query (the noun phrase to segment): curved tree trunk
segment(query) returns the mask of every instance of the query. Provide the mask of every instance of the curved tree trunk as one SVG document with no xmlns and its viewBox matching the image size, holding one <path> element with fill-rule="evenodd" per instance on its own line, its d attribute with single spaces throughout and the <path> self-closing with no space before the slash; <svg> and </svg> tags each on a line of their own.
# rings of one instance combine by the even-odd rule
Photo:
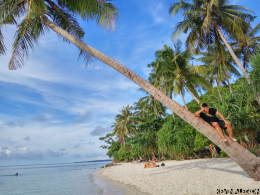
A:
<svg viewBox="0 0 260 195">
<path fill-rule="evenodd" d="M 185 100 L 183 96 L 182 91 L 180 91 L 180 95 L 181 97 L 185 108 L 188 110 Z"/>
<path fill-rule="evenodd" d="M 238 66 L 242 72 L 244 76 L 247 80 L 250 85 L 251 83 L 251 81 L 249 76 L 245 69 L 241 63 L 238 58 L 235 54 L 233 50 L 227 41 L 222 32 L 219 26 L 217 26 L 219 25 L 215 23 L 216 28 L 222 40 L 225 44 L 231 55 Z"/>
<path fill-rule="evenodd" d="M 247 80 L 247 81 L 250 85 L 252 82 L 247 72 L 246 71 L 246 70 L 241 63 L 235 54 L 233 50 L 225 38 L 219 26 L 215 22 L 215 25 L 220 36 L 222 40 L 225 44 L 229 51 L 231 55 L 242 72 L 244 76 Z M 260 95 L 258 91 L 257 92 L 253 86 L 253 89 L 256 95 L 256 99 L 259 105 L 260 105 Z"/>
<path fill-rule="evenodd" d="M 223 142 L 221 137 L 211 125 L 199 118 L 180 105 L 176 102 L 171 99 L 162 92 L 145 80 L 118 62 L 109 57 L 83 42 L 70 34 L 50 21 L 46 16 L 42 16 L 41 18 L 45 25 L 52 29 L 54 31 L 62 36 L 70 42 L 91 55 L 105 63 L 124 75 L 128 78 L 133 81 L 146 91 L 152 95 L 168 108 L 189 124 L 199 131 L 215 144 L 225 151 L 230 157 L 232 159 L 252 178 L 258 182 L 260 179 L 260 160 L 256 156 L 236 142 L 234 142 L 226 136 L 227 142 L 225 143 Z"/>
<path fill-rule="evenodd" d="M 183 85 L 184 85 L 189 92 L 197 102 L 199 104 L 200 104 L 200 100 L 196 97 L 186 84 L 185 81 L 182 80 Z"/>
<path fill-rule="evenodd" d="M 216 78 L 217 87 L 218 91 L 221 101 L 223 100 L 222 97 L 219 86 L 218 80 Z"/>
</svg>

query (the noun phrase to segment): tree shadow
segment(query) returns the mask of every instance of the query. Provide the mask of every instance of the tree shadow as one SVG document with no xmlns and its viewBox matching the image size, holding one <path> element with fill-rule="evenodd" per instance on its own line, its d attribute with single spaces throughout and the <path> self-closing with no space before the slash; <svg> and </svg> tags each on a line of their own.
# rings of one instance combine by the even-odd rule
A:
<svg viewBox="0 0 260 195">
<path fill-rule="evenodd" d="M 223 172 L 227 172 L 236 175 L 241 175 L 247 178 L 251 178 L 246 172 L 242 170 L 242 171 L 231 170 L 228 168 L 233 168 L 236 166 L 240 166 L 238 165 L 230 159 L 207 159 L 207 161 L 195 160 L 193 161 L 195 162 L 191 162 L 179 165 L 173 165 L 167 166 L 167 160 L 165 163 L 166 166 L 162 168 L 167 170 L 163 171 L 165 172 L 155 173 L 152 174 L 159 174 L 169 172 L 169 169 L 174 171 L 175 170 L 179 170 L 183 169 L 189 171 L 190 169 L 197 168 L 204 170 L 206 169 L 219 171 Z M 226 166 L 222 164 L 229 164 L 231 165 L 226 165 Z M 215 167 L 217 166 L 219 166 L 222 168 Z M 212 166 L 216 165 L 213 168 Z M 219 165 L 218 164 L 219 161 Z M 232 164 L 230 164 L 231 162 Z"/>
</svg>

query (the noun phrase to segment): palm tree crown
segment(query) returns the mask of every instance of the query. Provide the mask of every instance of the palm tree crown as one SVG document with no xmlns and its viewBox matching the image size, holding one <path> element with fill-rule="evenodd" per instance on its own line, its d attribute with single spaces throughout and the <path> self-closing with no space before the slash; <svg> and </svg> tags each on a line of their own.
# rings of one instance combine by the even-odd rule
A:
<svg viewBox="0 0 260 195">
<path fill-rule="evenodd" d="M 128 136 L 133 136 L 135 131 L 135 121 L 132 120 L 133 114 L 131 110 L 132 110 L 132 107 L 128 106 L 118 111 L 121 113 L 117 115 L 116 114 L 115 120 L 116 122 L 112 125 L 114 133 L 118 136 L 117 138 L 119 142 L 123 145 L 125 142 L 125 138 Z"/>
<path fill-rule="evenodd" d="M 180 94 L 182 97 L 186 89 L 194 98 L 199 104 L 201 102 L 197 99 L 198 95 L 195 89 L 195 85 L 198 84 L 204 87 L 209 88 L 211 87 L 209 83 L 201 76 L 196 73 L 196 66 L 192 66 L 189 64 L 189 60 L 193 59 L 191 53 L 187 51 L 181 51 L 182 44 L 180 41 L 175 44 L 173 49 L 166 45 L 164 45 L 164 49 L 156 52 L 156 63 L 152 63 L 147 66 L 153 68 L 150 78 L 155 78 L 159 85 L 164 88 L 164 92 L 165 91 L 171 90 L 165 94 L 171 94 L 173 91 L 174 95 Z M 185 108 L 186 106 L 184 101 Z"/>
<path fill-rule="evenodd" d="M 249 62 L 255 51 L 259 48 L 260 44 L 260 36 L 256 36 L 256 35 L 260 30 L 260 22 L 256 27 L 252 29 L 250 28 L 247 29 L 244 36 L 233 43 L 231 45 L 235 47 L 235 53 L 236 53 L 241 56 L 240 57 L 243 62 L 243 64 L 244 68 L 248 67 Z"/>
<path fill-rule="evenodd" d="M 224 46 L 222 43 L 218 42 L 213 45 L 209 47 L 208 46 L 207 52 L 202 52 L 198 53 L 203 56 L 197 59 L 197 60 L 202 62 L 205 64 L 204 68 L 204 72 L 201 74 L 205 76 L 212 84 L 215 80 L 218 87 L 219 87 L 219 84 L 227 82 L 229 86 L 231 94 L 232 92 L 233 94 L 232 89 L 229 80 L 231 76 L 235 76 L 236 77 L 241 76 L 233 64 L 233 61 L 231 56 L 229 52 L 226 51 Z M 220 96 L 221 98 L 221 93 Z"/>
<path fill-rule="evenodd" d="M 214 36 L 215 27 L 217 26 L 221 28 L 226 32 L 234 35 L 237 37 L 243 37 L 243 29 L 250 25 L 247 21 L 252 20 L 253 16 L 244 12 L 249 12 L 253 13 L 253 11 L 245 7 L 237 5 L 228 5 L 228 0 L 192 0 L 192 3 L 187 3 L 183 0 L 180 0 L 180 2 L 175 2 L 170 8 L 170 14 L 173 16 L 179 12 L 179 11 L 183 11 L 184 19 L 183 21 L 178 23 L 175 28 L 173 32 L 173 37 L 175 37 L 182 32 L 187 33 L 190 29 L 186 42 L 188 48 L 202 48 L 206 45 L 214 42 L 215 34 Z"/>
<path fill-rule="evenodd" d="M 246 29 L 250 27 L 250 23 L 254 18 L 252 15 L 247 13 L 248 12 L 255 13 L 248 8 L 242 6 L 236 5 L 229 5 L 227 0 L 192 0 L 192 3 L 187 3 L 183 0 L 181 0 L 172 5 L 169 10 L 172 16 L 176 15 L 179 11 L 183 11 L 184 19 L 183 21 L 178 23 L 175 28 L 173 32 L 173 37 L 175 37 L 182 32 L 187 33 L 189 32 L 188 36 L 186 40 L 186 44 L 187 48 L 192 49 L 196 49 L 197 52 L 212 44 L 217 40 L 222 39 L 232 56 L 238 66 L 249 83 L 251 83 L 249 76 L 231 47 L 224 36 L 224 32 L 238 39 L 242 38 Z M 260 96 L 259 98 L 259 105 L 260 103 Z"/>
<path fill-rule="evenodd" d="M 82 39 L 84 35 L 84 31 L 80 26 L 76 18 L 78 17 L 89 20 L 94 20 L 99 25 L 109 29 L 113 28 L 118 15 L 117 8 L 106 0 L 72 0 L 74 1 L 66 0 L 0 0 L 0 55 L 6 54 L 6 49 L 3 41 L 3 37 L 1 31 L 2 27 L 9 24 L 14 25 L 18 28 L 15 35 L 12 55 L 9 64 L 9 69 L 16 69 L 23 66 L 25 60 L 28 56 L 29 49 L 34 49 L 34 45 L 37 44 L 39 38 L 48 32 L 48 28 L 43 21 L 43 17 L 48 17 L 56 25 L 60 27 L 79 39 Z M 80 56 L 84 57 L 87 61 L 91 59 L 87 53 L 82 50 L 80 52 Z"/>
</svg>

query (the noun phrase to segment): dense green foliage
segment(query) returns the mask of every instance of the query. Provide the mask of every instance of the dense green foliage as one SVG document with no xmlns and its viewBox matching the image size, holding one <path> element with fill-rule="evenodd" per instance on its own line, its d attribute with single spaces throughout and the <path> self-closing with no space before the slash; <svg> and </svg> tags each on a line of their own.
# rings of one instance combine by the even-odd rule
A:
<svg viewBox="0 0 260 195">
<path fill-rule="evenodd" d="M 201 104 L 206 103 L 211 107 L 215 108 L 224 115 L 225 119 L 231 122 L 233 130 L 233 137 L 237 138 L 242 146 L 256 153 L 258 146 L 256 139 L 260 138 L 260 100 L 256 101 L 260 88 L 260 54 L 256 51 L 259 46 L 259 38 L 256 34 L 260 29 L 260 24 L 252 30 L 251 23 L 255 17 L 249 14 L 250 9 L 237 5 L 228 5 L 228 0 L 192 0 L 190 4 L 184 0 L 174 2 L 170 9 L 171 16 L 183 11 L 184 19 L 175 26 L 173 36 L 189 32 L 186 42 L 186 50 L 182 50 L 182 43 L 178 40 L 172 48 L 165 44 L 162 49 L 155 52 L 155 60 L 147 66 L 152 69 L 148 81 L 172 99 L 179 94 L 182 98 L 184 107 L 194 113 L 201 109 Z M 177 160 L 192 157 L 203 157 L 203 150 L 208 157 L 216 156 L 216 146 L 205 136 L 174 114 L 166 116 L 164 106 L 151 96 L 146 96 L 134 104 L 132 113 L 126 124 L 133 129 L 130 133 L 124 133 L 124 144 L 117 137 L 117 148 L 112 144 L 108 152 L 116 160 L 132 160 L 140 157 L 147 158 L 153 157 L 166 159 L 173 158 Z M 240 72 L 236 67 L 239 66 L 245 77 L 246 73 L 237 58 L 244 60 L 244 66 L 248 67 L 250 79 L 240 78 Z M 195 98 L 186 105 L 184 96 L 188 92 Z M 195 66 L 190 62 L 195 59 L 197 54 L 197 60 L 204 64 Z M 209 145 L 213 146 L 214 154 L 208 155 L 208 151 Z M 221 150 L 220 157 L 228 157 L 225 152 Z M 231 84 L 230 80 L 238 78 L 235 83 Z M 224 37 L 223 32 L 229 35 L 228 40 Z M 116 117 L 117 122 L 126 122 Z M 118 131 L 115 127 L 114 131 L 118 137 Z M 234 49 L 235 54 L 231 54 Z"/>
<path fill-rule="evenodd" d="M 170 115 L 164 118 L 160 117 L 156 118 L 152 115 L 146 119 L 144 117 L 141 123 L 135 123 L 134 132 L 132 136 L 126 136 L 125 143 L 126 144 L 122 145 L 111 138 L 116 136 L 112 134 L 107 134 L 107 136 L 99 139 L 106 141 L 110 139 L 110 146 L 107 154 L 109 157 L 113 157 L 114 161 L 129 161 L 133 159 L 157 157 L 155 158 L 174 159 L 178 160 L 196 156 L 197 158 L 200 150 L 201 151 L 211 144 L 214 145 L 211 141 L 184 121 L 177 116 L 174 118 Z M 222 102 L 218 96 L 217 87 L 214 87 L 212 91 L 205 93 L 199 97 L 202 102 L 207 102 L 211 108 L 212 106 L 223 113 L 227 120 L 231 121 L 234 131 L 234 136 L 238 138 L 241 137 L 241 141 L 245 142 L 244 133 L 247 133 L 248 137 L 252 140 L 252 134 L 254 138 L 260 129 L 260 121 L 259 108 L 254 96 L 252 96 L 253 91 L 244 79 L 238 79 L 235 84 L 231 84 L 233 91 L 233 96 L 230 92 L 228 86 L 220 87 L 223 99 Z M 187 104 L 188 109 L 193 113 L 200 109 L 200 105 L 194 100 L 193 100 Z M 220 157 L 227 157 L 226 153 L 221 150 Z M 141 118 L 136 117 L 132 117 L 132 120 L 141 121 Z"/>
</svg>

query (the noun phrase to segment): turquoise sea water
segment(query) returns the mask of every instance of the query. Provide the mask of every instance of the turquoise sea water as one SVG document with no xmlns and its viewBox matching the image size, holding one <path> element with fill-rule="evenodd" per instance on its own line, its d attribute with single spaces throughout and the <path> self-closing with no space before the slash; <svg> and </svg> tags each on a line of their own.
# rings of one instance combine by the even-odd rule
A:
<svg viewBox="0 0 260 195">
<path fill-rule="evenodd" d="M 111 161 L 102 162 L 91 162 L 81 163 L 61 164 L 41 165 L 19 166 L 0 166 L 0 194 L 3 195 L 92 195 L 105 194 L 104 189 L 100 191 L 101 187 L 104 185 L 108 194 L 110 194 L 108 191 L 114 190 L 107 185 L 103 183 L 99 180 L 99 186 L 93 182 L 94 178 L 93 174 L 103 165 Z M 18 172 L 18 176 L 13 175 Z"/>
</svg>

